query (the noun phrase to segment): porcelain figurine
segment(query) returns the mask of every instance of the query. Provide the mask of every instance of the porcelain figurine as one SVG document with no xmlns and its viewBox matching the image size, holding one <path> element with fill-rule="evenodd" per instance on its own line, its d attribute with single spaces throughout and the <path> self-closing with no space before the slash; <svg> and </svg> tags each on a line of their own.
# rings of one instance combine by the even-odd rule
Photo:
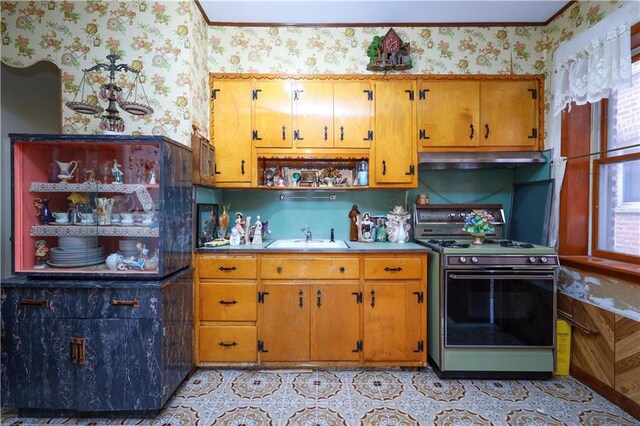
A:
<svg viewBox="0 0 640 426">
<path fill-rule="evenodd" d="M 243 215 L 241 212 L 236 212 L 235 218 L 235 224 L 232 230 L 232 233 L 234 229 L 236 230 L 239 237 L 239 245 L 242 240 L 244 236 L 245 232 L 244 227 L 245 223 Z"/>
<path fill-rule="evenodd" d="M 111 171 L 114 178 L 113 184 L 122 184 L 123 182 L 123 173 L 120 168 L 121 166 L 116 159 L 113 160 L 113 165 Z"/>
<path fill-rule="evenodd" d="M 262 235 L 263 225 L 260 219 L 260 218 L 259 214 L 256 218 L 256 222 L 253 228 L 253 237 L 250 243 L 254 245 L 258 245 L 262 244 Z"/>
<path fill-rule="evenodd" d="M 357 205 L 353 205 L 351 210 L 349 214 L 350 224 L 350 234 L 349 232 L 350 241 L 358 241 L 359 228 L 358 227 L 358 217 L 360 214 Z"/>
<path fill-rule="evenodd" d="M 359 226 L 360 232 L 360 236 L 359 241 L 364 242 L 374 242 L 373 235 L 373 223 L 371 220 L 370 213 L 366 212 L 363 215 L 363 216 Z"/>
<path fill-rule="evenodd" d="M 231 231 L 231 234 L 229 240 L 229 244 L 232 246 L 239 246 L 241 237 L 240 233 L 237 227 L 234 226 Z"/>
<path fill-rule="evenodd" d="M 245 221 L 244 228 L 244 242 L 245 244 L 249 244 L 251 243 L 250 234 L 251 224 L 250 226 L 252 216 L 247 216 Z"/>
<path fill-rule="evenodd" d="M 402 206 L 395 206 L 387 216 L 388 221 L 387 226 L 387 237 L 390 242 L 403 243 L 407 242 L 409 239 L 410 224 L 408 222 L 410 214 L 406 212 Z"/>
</svg>

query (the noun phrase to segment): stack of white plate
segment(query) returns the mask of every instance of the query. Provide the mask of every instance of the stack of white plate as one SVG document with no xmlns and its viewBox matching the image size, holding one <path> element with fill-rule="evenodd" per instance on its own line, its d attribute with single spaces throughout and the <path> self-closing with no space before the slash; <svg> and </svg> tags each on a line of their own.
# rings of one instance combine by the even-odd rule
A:
<svg viewBox="0 0 640 426">
<path fill-rule="evenodd" d="M 98 240 L 94 237 L 84 237 L 67 236 L 58 238 L 58 247 L 54 247 L 50 250 L 48 264 L 55 267 L 79 267 L 98 264 L 104 262 L 106 258 L 105 250 L 103 246 L 98 246 Z"/>
<path fill-rule="evenodd" d="M 134 257 L 138 257 L 140 253 L 137 247 L 138 241 L 134 240 L 119 240 L 119 248 L 118 253 L 127 258 L 132 256 Z"/>
</svg>

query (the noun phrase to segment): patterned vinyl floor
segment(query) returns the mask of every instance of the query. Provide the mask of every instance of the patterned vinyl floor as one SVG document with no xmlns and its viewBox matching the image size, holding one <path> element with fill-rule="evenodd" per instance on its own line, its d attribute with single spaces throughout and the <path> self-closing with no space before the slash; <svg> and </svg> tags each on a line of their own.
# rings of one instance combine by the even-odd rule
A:
<svg viewBox="0 0 640 426">
<path fill-rule="evenodd" d="M 18 418 L 16 410 L 3 410 L 1 425 L 57 424 L 72 425 L 153 425 L 163 426 L 194 425 L 254 426 L 281 425 L 319 426 L 354 425 L 397 426 L 408 425 L 636 425 L 640 422 L 570 376 L 560 377 L 544 381 L 514 380 L 440 380 L 430 368 L 420 371 L 374 370 L 283 370 L 263 371 L 201 369 L 180 387 L 156 419 L 53 418 Z"/>
</svg>

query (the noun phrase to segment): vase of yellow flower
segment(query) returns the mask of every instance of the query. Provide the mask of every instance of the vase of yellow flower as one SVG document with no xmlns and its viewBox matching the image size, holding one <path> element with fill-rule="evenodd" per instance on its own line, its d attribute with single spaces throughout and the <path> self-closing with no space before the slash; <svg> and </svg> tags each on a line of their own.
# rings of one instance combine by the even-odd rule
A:
<svg viewBox="0 0 640 426">
<path fill-rule="evenodd" d="M 482 245 L 485 235 L 494 231 L 492 223 L 494 220 L 493 216 L 488 212 L 480 210 L 474 210 L 468 214 L 465 219 L 465 223 L 463 227 L 463 231 L 469 232 L 474 239 L 473 244 L 476 245 Z"/>
</svg>

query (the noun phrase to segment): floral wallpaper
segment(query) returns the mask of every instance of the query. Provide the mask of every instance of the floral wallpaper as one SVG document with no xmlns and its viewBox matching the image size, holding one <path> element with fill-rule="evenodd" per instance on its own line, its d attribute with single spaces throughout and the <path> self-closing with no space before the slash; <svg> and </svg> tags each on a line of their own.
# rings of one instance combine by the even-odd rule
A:
<svg viewBox="0 0 640 426">
<path fill-rule="evenodd" d="M 142 117 L 137 117 L 121 111 L 121 115 L 125 122 L 125 133 L 165 135 L 185 144 L 190 144 L 191 122 L 207 123 L 206 110 L 203 106 L 203 83 L 206 79 L 206 51 L 198 49 L 206 38 L 206 23 L 193 1 L 64 1 L 5 1 L 1 2 L 2 62 L 15 67 L 26 67 L 42 60 L 51 61 L 61 69 L 62 87 L 62 104 L 74 100 L 81 83 L 84 70 L 99 62 L 106 63 L 106 54 L 115 53 L 121 56 L 121 61 L 140 71 L 140 83 L 155 113 Z M 63 106 L 63 133 L 98 133 L 99 116 L 79 114 Z M 91 74 L 84 88 L 85 98 L 107 80 L 107 74 L 103 71 Z M 116 81 L 123 87 L 125 96 L 133 85 L 134 74 L 121 72 Z M 147 103 L 139 87 L 137 102 Z"/>
<path fill-rule="evenodd" d="M 127 133 L 163 134 L 189 145 L 192 123 L 197 125 L 208 135 L 208 72 L 307 74 L 368 74 L 366 49 L 374 36 L 387 34 L 389 27 L 262 27 L 208 26 L 193 0 L 171 1 L 38 1 L 2 2 L 2 61 L 10 66 L 25 67 L 41 60 L 52 61 L 61 68 L 63 103 L 73 100 L 82 78 L 82 69 L 103 61 L 110 51 L 120 54 L 124 62 L 141 69 L 141 80 L 154 112 L 151 116 L 139 118 L 123 113 Z M 410 43 L 414 68 L 404 72 L 424 74 L 529 74 L 547 73 L 553 52 L 560 43 L 594 25 L 621 5 L 621 1 L 577 1 L 547 26 L 487 27 L 399 27 L 395 29 L 403 41 Z M 63 111 L 64 133 L 98 133 L 98 117 L 77 114 L 65 107 Z M 105 81 L 105 73 L 96 73 L 91 82 L 95 88 Z M 550 96 L 547 92 L 545 110 L 549 110 Z"/>
</svg>

